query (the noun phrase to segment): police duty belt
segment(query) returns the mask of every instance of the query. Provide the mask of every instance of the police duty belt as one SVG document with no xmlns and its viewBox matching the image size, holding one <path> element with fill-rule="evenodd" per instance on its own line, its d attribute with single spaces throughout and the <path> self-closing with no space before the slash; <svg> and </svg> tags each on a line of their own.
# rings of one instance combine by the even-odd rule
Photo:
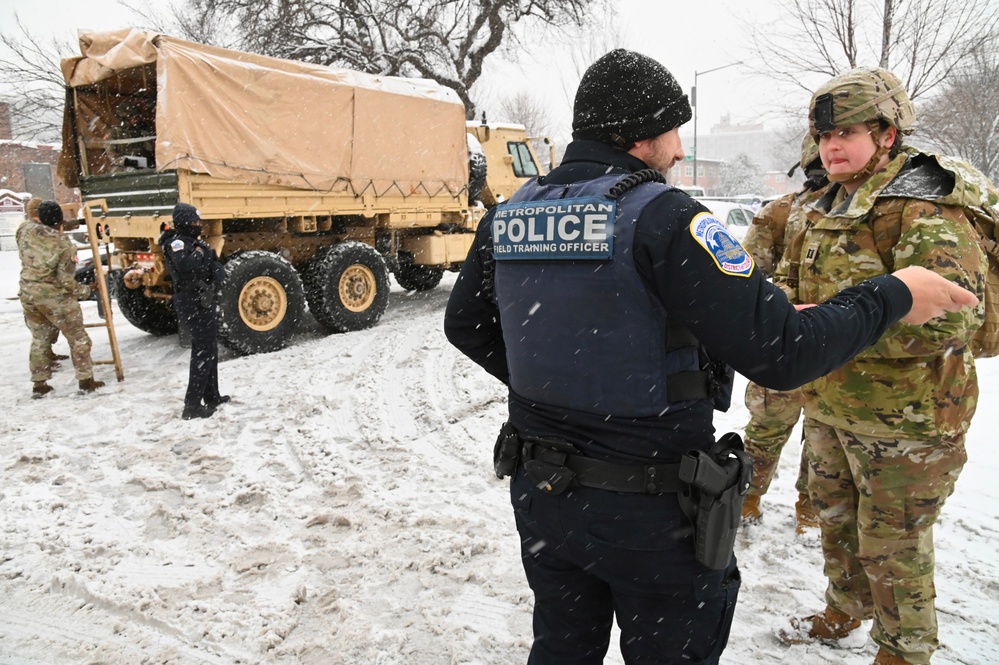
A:
<svg viewBox="0 0 999 665">
<path fill-rule="evenodd" d="M 682 492 L 687 486 L 679 480 L 680 463 L 647 465 L 609 463 L 582 456 L 572 444 L 560 439 L 530 438 L 521 440 L 521 462 L 530 477 L 538 483 L 540 488 L 557 495 L 572 486 L 582 486 L 618 492 L 653 494 Z"/>
</svg>

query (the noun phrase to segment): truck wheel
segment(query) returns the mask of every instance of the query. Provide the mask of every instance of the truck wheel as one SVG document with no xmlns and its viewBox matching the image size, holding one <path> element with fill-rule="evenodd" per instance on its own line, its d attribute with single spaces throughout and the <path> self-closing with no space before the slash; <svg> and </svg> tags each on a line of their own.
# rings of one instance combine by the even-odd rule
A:
<svg viewBox="0 0 999 665">
<path fill-rule="evenodd" d="M 296 270 L 286 259 L 272 252 L 255 250 L 235 254 L 225 263 L 226 275 L 219 298 L 219 337 L 223 344 L 238 353 L 250 354 L 274 351 L 286 347 L 297 330 L 305 311 L 305 298 L 302 282 Z"/>
<path fill-rule="evenodd" d="M 317 321 L 331 332 L 346 332 L 365 329 L 376 324 L 387 307 L 389 284 L 388 270 L 382 256 L 372 247 L 361 242 L 351 241 L 332 246 L 316 260 L 310 271 L 310 306 Z"/>
<path fill-rule="evenodd" d="M 400 253 L 399 264 L 394 273 L 395 278 L 399 285 L 409 291 L 424 291 L 432 289 L 440 283 L 444 272 L 442 268 L 411 264 L 412 258 L 408 253 Z"/>
<path fill-rule="evenodd" d="M 126 320 L 138 329 L 151 334 L 159 336 L 176 333 L 178 329 L 176 314 L 172 304 L 168 299 L 152 299 L 146 297 L 142 288 L 130 289 L 124 284 L 124 276 L 127 271 L 114 271 L 114 291 L 117 295 L 117 301 L 119 309 Z"/>
</svg>

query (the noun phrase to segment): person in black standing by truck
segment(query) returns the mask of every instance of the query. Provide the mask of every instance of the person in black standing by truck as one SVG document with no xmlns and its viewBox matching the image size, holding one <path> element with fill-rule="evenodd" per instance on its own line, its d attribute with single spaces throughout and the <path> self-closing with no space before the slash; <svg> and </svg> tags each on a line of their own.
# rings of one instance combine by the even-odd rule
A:
<svg viewBox="0 0 999 665">
<path fill-rule="evenodd" d="M 189 379 L 182 416 L 185 420 L 210 417 L 219 405 L 231 401 L 229 396 L 220 394 L 218 383 L 218 339 L 217 296 L 226 273 L 215 251 L 199 238 L 202 229 L 199 211 L 191 204 L 177 203 L 172 212 L 173 228 L 164 230 L 159 240 L 173 284 L 173 301 L 179 324 L 188 326 L 191 342 L 191 353 Z"/>
<path fill-rule="evenodd" d="M 899 318 L 913 324 L 978 302 L 975 295 L 923 268 L 912 267 L 859 284 L 818 305 L 794 305 L 766 279 L 720 220 L 683 192 L 665 184 L 663 174 L 685 157 L 677 130 L 692 117 L 688 100 L 669 71 L 652 58 L 620 48 L 602 57 L 583 75 L 574 104 L 573 137 L 562 164 L 487 213 L 451 293 L 443 325 L 448 338 L 459 350 L 509 387 L 509 421 L 503 428 L 494 453 L 497 476 L 511 475 L 511 494 L 525 572 L 534 596 L 534 638 L 529 665 L 593 665 L 603 662 L 616 614 L 625 663 L 716 665 L 727 642 L 740 582 L 732 545 L 742 503 L 733 496 L 748 489 L 748 477 L 728 474 L 731 458 L 717 459 L 712 413 L 727 402 L 722 362 L 764 386 L 788 391 L 834 369 L 877 340 Z M 738 438 L 726 434 L 719 442 L 735 452 Z"/>
</svg>

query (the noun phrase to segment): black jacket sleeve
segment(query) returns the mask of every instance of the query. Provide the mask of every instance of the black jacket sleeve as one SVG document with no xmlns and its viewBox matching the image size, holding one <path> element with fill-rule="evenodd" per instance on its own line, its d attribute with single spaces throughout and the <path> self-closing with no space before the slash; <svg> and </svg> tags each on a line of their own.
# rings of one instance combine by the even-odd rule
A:
<svg viewBox="0 0 999 665">
<path fill-rule="evenodd" d="M 221 284 L 224 279 L 225 271 L 215 252 L 203 241 L 188 237 L 172 232 L 161 237 L 160 243 L 175 285 L 190 288 L 199 282 Z M 175 250 L 173 245 L 174 241 L 179 241 L 184 245 Z"/>
<path fill-rule="evenodd" d="M 446 308 L 444 323 L 445 334 L 450 343 L 490 374 L 507 385 L 509 380 L 505 344 L 503 339 L 499 312 L 491 291 L 493 264 L 489 226 L 492 215 L 487 213 L 480 224 L 472 247 L 455 283 Z"/>
<path fill-rule="evenodd" d="M 747 277 L 728 274 L 718 267 L 711 254 L 696 241 L 688 229 L 693 216 L 707 209 L 680 192 L 666 192 L 644 210 L 636 228 L 635 263 L 649 290 L 663 302 L 670 316 L 690 329 L 715 360 L 723 360 L 744 376 L 764 386 L 782 390 L 795 388 L 840 367 L 877 339 L 912 308 L 911 294 L 899 279 L 886 275 L 846 290 L 820 306 L 797 312 L 780 290 L 769 283 L 757 268 Z"/>
</svg>

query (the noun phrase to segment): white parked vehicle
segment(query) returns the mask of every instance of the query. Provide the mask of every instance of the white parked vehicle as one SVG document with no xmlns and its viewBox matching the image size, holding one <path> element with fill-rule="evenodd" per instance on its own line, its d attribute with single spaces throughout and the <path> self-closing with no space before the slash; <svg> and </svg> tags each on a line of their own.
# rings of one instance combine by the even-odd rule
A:
<svg viewBox="0 0 999 665">
<path fill-rule="evenodd" d="M 709 209 L 715 216 L 726 224 L 734 236 L 741 241 L 745 236 L 755 214 L 752 208 L 741 203 L 707 198 L 696 198 L 696 200 Z"/>
</svg>

